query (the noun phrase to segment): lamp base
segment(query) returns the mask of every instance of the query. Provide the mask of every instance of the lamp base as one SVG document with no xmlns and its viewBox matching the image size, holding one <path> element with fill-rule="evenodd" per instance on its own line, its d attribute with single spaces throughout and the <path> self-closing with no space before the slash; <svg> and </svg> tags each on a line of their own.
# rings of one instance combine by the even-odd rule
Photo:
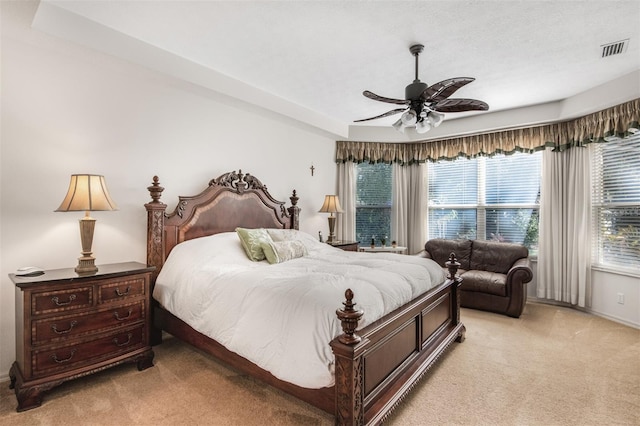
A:
<svg viewBox="0 0 640 426">
<path fill-rule="evenodd" d="M 81 256 L 78 260 L 78 265 L 75 269 L 75 272 L 79 274 L 91 274 L 97 272 L 98 270 L 97 266 L 95 266 L 95 259 L 92 255 L 92 243 L 95 225 L 95 219 L 91 218 L 88 211 L 87 211 L 82 219 L 79 220 L 82 248 Z"/>
<path fill-rule="evenodd" d="M 330 216 L 329 218 L 328 216 L 329 232 L 329 237 L 328 235 L 327 243 L 332 243 L 336 241 L 335 232 L 335 227 L 336 217 Z"/>
<path fill-rule="evenodd" d="M 75 269 L 75 272 L 79 274 L 92 274 L 98 271 L 98 268 L 95 264 L 95 257 L 85 257 L 87 256 L 78 258 L 78 264 Z"/>
</svg>

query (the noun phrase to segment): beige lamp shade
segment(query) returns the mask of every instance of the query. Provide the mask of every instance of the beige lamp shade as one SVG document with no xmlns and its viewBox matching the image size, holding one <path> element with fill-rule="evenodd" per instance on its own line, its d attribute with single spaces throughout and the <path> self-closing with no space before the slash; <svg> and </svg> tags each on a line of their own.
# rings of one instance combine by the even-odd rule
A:
<svg viewBox="0 0 640 426">
<path fill-rule="evenodd" d="M 324 202 L 322 206 L 319 211 L 325 213 L 340 213 L 344 212 L 341 207 L 339 199 L 337 195 L 326 195 Z"/>
<path fill-rule="evenodd" d="M 92 246 L 95 224 L 96 220 L 89 216 L 89 211 L 109 211 L 118 209 L 111 198 L 107 189 L 104 177 L 100 175 L 78 174 L 73 174 L 71 179 L 67 193 L 57 212 L 80 211 L 85 211 L 85 216 L 79 220 L 82 248 L 81 256 L 78 260 L 78 265 L 74 270 L 79 274 L 93 274 L 97 272 L 98 268 L 95 264 L 95 257 L 92 256 Z"/>
<path fill-rule="evenodd" d="M 117 207 L 111 198 L 107 189 L 105 180 L 103 175 L 78 174 L 72 175 L 68 191 L 57 212 L 76 211 L 106 211 L 117 210 Z"/>
</svg>

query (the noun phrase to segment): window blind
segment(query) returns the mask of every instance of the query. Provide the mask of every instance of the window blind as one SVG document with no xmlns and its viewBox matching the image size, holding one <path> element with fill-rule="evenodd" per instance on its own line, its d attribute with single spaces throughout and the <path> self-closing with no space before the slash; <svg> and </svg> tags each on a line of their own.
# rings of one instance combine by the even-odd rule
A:
<svg viewBox="0 0 640 426">
<path fill-rule="evenodd" d="M 592 159 L 592 178 L 593 190 L 592 194 L 593 242 L 594 265 L 615 266 L 640 270 L 640 132 L 624 139 L 617 138 L 606 143 L 597 144 Z"/>
<path fill-rule="evenodd" d="M 443 161 L 428 164 L 429 178 L 429 207 L 428 212 L 429 238 L 465 238 L 520 243 L 525 245 L 535 254 L 538 238 L 538 215 L 542 152 L 532 154 L 520 153 L 468 159 L 462 158 L 452 161 Z"/>
<path fill-rule="evenodd" d="M 362 244 L 368 244 L 373 237 L 377 242 L 382 238 L 389 235 L 391 230 L 392 181 L 392 165 L 383 163 L 372 164 L 368 163 L 359 163 L 356 169 L 356 238 Z"/>
</svg>

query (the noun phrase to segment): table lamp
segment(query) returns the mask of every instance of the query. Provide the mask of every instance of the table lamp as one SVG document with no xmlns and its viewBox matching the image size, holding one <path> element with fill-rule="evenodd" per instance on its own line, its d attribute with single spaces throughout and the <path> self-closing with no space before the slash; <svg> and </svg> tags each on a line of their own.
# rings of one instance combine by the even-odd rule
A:
<svg viewBox="0 0 640 426">
<path fill-rule="evenodd" d="M 104 177 L 100 175 L 80 174 L 72 174 L 68 191 L 57 212 L 80 211 L 85 211 L 85 216 L 79 220 L 81 241 L 82 245 L 82 256 L 78 258 L 79 262 L 75 270 L 79 274 L 89 274 L 97 272 L 98 268 L 95 264 L 95 259 L 92 255 L 92 243 L 95 225 L 95 219 L 90 217 L 89 211 L 108 211 L 117 210 L 116 206 L 109 194 Z"/>
<path fill-rule="evenodd" d="M 336 217 L 333 216 L 333 213 L 342 213 L 343 211 L 341 207 L 339 199 L 337 195 L 326 195 L 324 202 L 319 212 L 330 213 L 330 215 L 328 219 L 329 223 L 329 236 L 326 243 L 331 243 L 336 241 L 335 236 L 335 225 Z"/>
</svg>

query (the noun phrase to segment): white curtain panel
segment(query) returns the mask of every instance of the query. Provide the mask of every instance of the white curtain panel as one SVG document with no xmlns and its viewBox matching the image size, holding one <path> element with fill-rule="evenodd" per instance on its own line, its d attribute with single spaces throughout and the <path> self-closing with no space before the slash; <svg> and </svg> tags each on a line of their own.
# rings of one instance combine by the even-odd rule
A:
<svg viewBox="0 0 640 426">
<path fill-rule="evenodd" d="M 391 218 L 391 239 L 396 241 L 399 246 L 406 246 L 408 255 L 420 252 L 423 248 L 427 238 L 426 229 L 426 215 L 427 209 L 426 190 L 426 165 L 422 163 L 416 163 L 409 165 L 401 165 L 393 163 L 393 194 Z"/>
<path fill-rule="evenodd" d="M 336 229 L 336 238 L 341 241 L 355 241 L 356 233 L 356 210 L 355 206 L 356 202 L 356 163 L 350 162 L 342 162 L 337 164 L 337 193 L 344 213 L 337 214 Z"/>
<path fill-rule="evenodd" d="M 540 210 L 537 296 L 542 299 L 546 299 L 568 303 L 582 307 L 590 306 L 591 228 L 591 149 L 577 147 L 561 152 L 554 152 L 549 149 L 544 151 L 543 156 Z"/>
</svg>

